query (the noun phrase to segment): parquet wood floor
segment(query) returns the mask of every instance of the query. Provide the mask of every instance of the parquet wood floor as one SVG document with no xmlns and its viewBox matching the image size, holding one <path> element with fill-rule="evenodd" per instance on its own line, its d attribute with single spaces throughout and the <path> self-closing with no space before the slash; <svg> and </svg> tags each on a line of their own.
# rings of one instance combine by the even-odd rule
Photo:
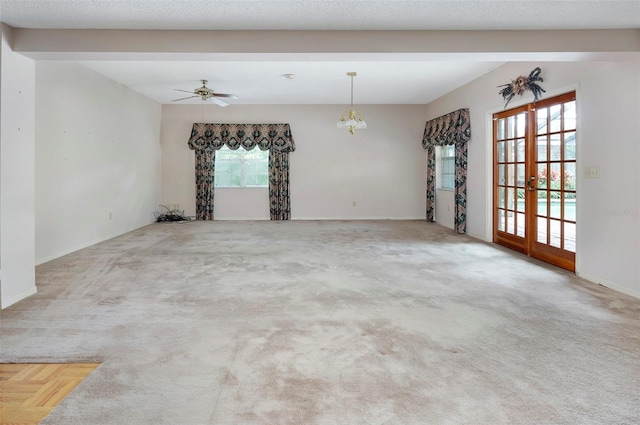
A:
<svg viewBox="0 0 640 425">
<path fill-rule="evenodd" d="M 82 363 L 80 364 L 0 364 L 0 425 L 37 425 L 85 378 L 97 367 L 100 363 Z"/>
</svg>

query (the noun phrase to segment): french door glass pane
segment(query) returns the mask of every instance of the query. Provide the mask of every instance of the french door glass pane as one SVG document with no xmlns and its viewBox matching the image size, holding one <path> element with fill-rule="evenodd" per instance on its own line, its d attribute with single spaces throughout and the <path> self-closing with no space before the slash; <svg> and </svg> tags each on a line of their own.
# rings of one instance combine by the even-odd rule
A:
<svg viewBox="0 0 640 425">
<path fill-rule="evenodd" d="M 536 152 L 537 150 L 537 161 L 546 161 L 547 159 L 547 151 L 548 149 L 547 136 L 538 136 L 537 139 Z"/>
<path fill-rule="evenodd" d="M 514 145 L 514 141 L 509 139 L 506 143 L 506 161 L 504 162 L 513 162 L 515 159 Z"/>
<path fill-rule="evenodd" d="M 505 189 L 504 187 L 500 187 L 496 190 L 498 190 L 498 207 L 503 208 L 505 207 Z"/>
<path fill-rule="evenodd" d="M 526 114 L 527 113 L 523 112 L 517 116 L 517 120 L 516 137 L 521 138 L 525 137 L 526 125 Z"/>
<path fill-rule="evenodd" d="M 496 167 L 498 167 L 498 184 L 501 185 L 505 185 L 505 166 L 504 164 L 500 164 Z"/>
<path fill-rule="evenodd" d="M 570 130 L 574 130 L 576 127 L 576 101 L 572 101 L 564 104 L 564 131 Z"/>
<path fill-rule="evenodd" d="M 536 129 L 538 134 L 542 134 L 547 133 L 547 112 L 548 112 L 547 108 L 541 108 L 536 111 L 537 123 L 537 129 Z"/>
<path fill-rule="evenodd" d="M 556 191 L 550 191 L 549 208 L 549 217 L 561 219 L 561 201 L 560 197 L 561 193 Z"/>
<path fill-rule="evenodd" d="M 505 131 L 504 133 L 505 125 L 505 121 L 507 121 L 503 118 L 498 120 L 497 129 L 497 139 L 501 140 L 505 138 Z"/>
<path fill-rule="evenodd" d="M 549 200 L 547 191 L 538 191 L 537 208 L 537 214 L 541 216 L 548 216 L 548 200 Z"/>
<path fill-rule="evenodd" d="M 507 118 L 507 138 L 511 138 L 515 137 L 516 120 L 516 116 L 511 116 Z"/>
<path fill-rule="evenodd" d="M 513 212 L 509 211 L 507 211 L 507 225 L 506 232 L 511 234 L 515 234 L 515 216 Z"/>
<path fill-rule="evenodd" d="M 503 141 L 499 141 L 501 142 L 497 142 L 496 161 L 497 163 L 505 162 L 505 142 Z"/>
<path fill-rule="evenodd" d="M 505 229 L 505 211 L 501 209 L 499 210 L 498 211 L 498 230 L 500 231 L 504 231 Z"/>
<path fill-rule="evenodd" d="M 507 164 L 507 185 L 512 186 L 514 185 L 514 173 L 515 169 L 514 168 L 514 164 Z"/>
<path fill-rule="evenodd" d="M 525 215 L 522 213 L 518 213 L 517 216 L 517 236 L 524 237 L 525 235 L 525 225 L 526 221 L 525 220 Z"/>
<path fill-rule="evenodd" d="M 548 187 L 552 189 L 560 189 L 561 185 L 561 163 L 556 162 L 554 163 L 550 163 L 550 172 L 548 176 Z"/>
<path fill-rule="evenodd" d="M 516 155 L 517 153 L 516 160 L 518 162 L 524 162 L 525 160 L 525 140 L 523 139 L 517 139 L 516 142 L 517 146 Z"/>
<path fill-rule="evenodd" d="M 540 188 L 546 188 L 547 186 L 547 168 L 546 164 L 542 163 L 537 165 L 538 170 L 537 183 L 537 187 Z"/>
<path fill-rule="evenodd" d="M 550 227 L 549 228 L 549 243 L 551 246 L 560 248 L 562 239 L 561 238 L 561 221 L 557 220 L 549 220 Z"/>
<path fill-rule="evenodd" d="M 563 205 L 564 211 L 564 220 L 576 221 L 576 206 L 575 193 L 565 193 L 564 201 Z"/>
<path fill-rule="evenodd" d="M 513 210 L 515 206 L 515 189 L 513 188 L 507 188 L 507 208 Z"/>
<path fill-rule="evenodd" d="M 564 249 L 572 252 L 576 252 L 576 224 L 574 223 L 564 222 Z"/>
<path fill-rule="evenodd" d="M 516 186 L 520 187 L 524 187 L 525 183 L 525 165 L 523 164 L 517 164 L 517 177 Z"/>
<path fill-rule="evenodd" d="M 549 132 L 556 132 L 561 131 L 561 118 L 562 120 L 561 114 L 562 104 L 556 104 L 558 105 L 553 105 L 549 108 L 550 128 Z"/>
<path fill-rule="evenodd" d="M 575 132 L 564 133 L 564 160 L 576 160 L 576 147 Z"/>
<path fill-rule="evenodd" d="M 547 244 L 548 227 L 547 226 L 548 220 L 544 218 L 538 217 L 537 220 L 537 231 L 536 240 L 538 243 Z"/>
<path fill-rule="evenodd" d="M 552 161 L 556 161 L 561 159 L 561 151 L 560 134 L 554 134 L 550 135 L 550 160 Z"/>
<path fill-rule="evenodd" d="M 519 211 L 525 211 L 525 208 L 524 189 L 517 189 L 517 200 L 516 209 Z"/>
<path fill-rule="evenodd" d="M 564 172 L 563 185 L 565 190 L 576 190 L 576 162 L 568 162 L 564 164 Z"/>
</svg>

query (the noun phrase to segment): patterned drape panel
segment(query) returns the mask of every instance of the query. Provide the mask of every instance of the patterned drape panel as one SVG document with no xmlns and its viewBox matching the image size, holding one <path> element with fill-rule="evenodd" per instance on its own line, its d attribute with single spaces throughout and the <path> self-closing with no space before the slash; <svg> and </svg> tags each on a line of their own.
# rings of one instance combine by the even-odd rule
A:
<svg viewBox="0 0 640 425">
<path fill-rule="evenodd" d="M 269 150 L 269 186 L 270 220 L 289 220 L 291 215 L 290 199 L 289 194 L 289 153 L 275 150 Z"/>
<path fill-rule="evenodd" d="M 435 146 L 454 145 L 456 154 L 455 163 L 455 232 L 466 233 L 466 185 L 467 163 L 467 144 L 471 137 L 469 109 L 461 109 L 426 122 L 422 145 L 427 151 L 428 156 L 427 169 L 427 190 L 426 221 L 434 222 L 435 190 Z"/>
<path fill-rule="evenodd" d="M 271 220 L 290 220 L 289 175 L 289 153 L 295 151 L 295 144 L 291 132 L 289 124 L 228 124 L 194 123 L 188 145 L 190 149 L 195 151 L 196 157 L 196 220 L 213 220 L 213 191 L 215 151 L 226 145 L 230 149 L 235 150 L 241 147 L 247 150 L 257 147 L 262 150 L 269 150 L 269 186 L 270 214 Z"/>
<path fill-rule="evenodd" d="M 195 151 L 195 166 L 196 188 L 196 220 L 213 220 L 214 190 L 215 153 L 215 150 L 209 149 L 201 149 Z"/>
</svg>

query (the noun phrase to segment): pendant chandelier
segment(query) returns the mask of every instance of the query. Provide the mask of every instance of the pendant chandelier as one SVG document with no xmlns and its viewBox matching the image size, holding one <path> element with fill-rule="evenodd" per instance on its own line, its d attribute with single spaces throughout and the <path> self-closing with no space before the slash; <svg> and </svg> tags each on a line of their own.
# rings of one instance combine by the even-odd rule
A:
<svg viewBox="0 0 640 425">
<path fill-rule="evenodd" d="M 348 72 L 347 74 L 351 79 L 351 100 L 350 107 L 349 111 L 341 116 L 337 124 L 337 128 L 348 128 L 349 133 L 353 135 L 357 129 L 366 129 L 367 125 L 363 118 L 361 114 L 360 114 L 354 110 L 353 99 L 353 77 L 358 74 L 355 72 Z"/>
</svg>

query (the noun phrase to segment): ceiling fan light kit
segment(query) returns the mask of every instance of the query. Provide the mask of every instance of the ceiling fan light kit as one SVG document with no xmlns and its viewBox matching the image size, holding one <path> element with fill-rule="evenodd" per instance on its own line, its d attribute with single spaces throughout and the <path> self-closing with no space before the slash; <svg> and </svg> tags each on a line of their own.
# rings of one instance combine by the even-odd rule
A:
<svg viewBox="0 0 640 425">
<path fill-rule="evenodd" d="M 193 94 L 187 97 L 173 100 L 174 101 L 180 101 L 200 97 L 202 101 L 210 101 L 219 105 L 223 107 L 230 105 L 220 98 L 238 99 L 238 97 L 233 94 L 217 93 L 213 90 L 205 86 L 208 81 L 203 79 L 204 80 L 200 80 L 203 86 L 190 91 L 179 89 L 174 89 L 177 91 Z"/>
<path fill-rule="evenodd" d="M 361 114 L 355 111 L 353 101 L 353 78 L 358 74 L 355 72 L 348 72 L 347 74 L 351 79 L 351 98 L 350 107 L 349 111 L 343 114 L 338 121 L 337 126 L 340 129 L 347 128 L 350 134 L 354 135 L 357 128 L 358 129 L 367 129 L 367 124 L 364 120 Z"/>
</svg>

